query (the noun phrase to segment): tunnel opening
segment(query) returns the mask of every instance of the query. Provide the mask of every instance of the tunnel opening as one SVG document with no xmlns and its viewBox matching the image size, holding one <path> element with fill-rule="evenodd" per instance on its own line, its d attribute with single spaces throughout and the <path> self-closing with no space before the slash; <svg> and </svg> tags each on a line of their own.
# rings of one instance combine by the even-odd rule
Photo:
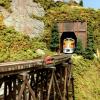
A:
<svg viewBox="0 0 100 100">
<path fill-rule="evenodd" d="M 63 53 L 63 47 L 64 39 L 73 39 L 75 44 L 75 48 L 77 44 L 77 38 L 74 32 L 63 32 L 60 39 L 60 52 Z"/>
</svg>

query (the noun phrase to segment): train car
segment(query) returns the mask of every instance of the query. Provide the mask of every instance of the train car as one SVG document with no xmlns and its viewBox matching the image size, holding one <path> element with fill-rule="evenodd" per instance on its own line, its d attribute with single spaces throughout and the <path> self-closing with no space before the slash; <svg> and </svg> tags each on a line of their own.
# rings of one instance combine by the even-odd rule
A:
<svg viewBox="0 0 100 100">
<path fill-rule="evenodd" d="M 67 38 L 63 40 L 63 53 L 73 53 L 75 49 L 75 40 L 72 38 Z"/>
</svg>

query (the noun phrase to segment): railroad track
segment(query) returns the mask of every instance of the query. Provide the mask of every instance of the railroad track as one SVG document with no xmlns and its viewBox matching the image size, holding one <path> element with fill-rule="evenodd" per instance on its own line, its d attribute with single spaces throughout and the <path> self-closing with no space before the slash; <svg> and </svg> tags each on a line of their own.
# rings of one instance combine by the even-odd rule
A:
<svg viewBox="0 0 100 100">
<path fill-rule="evenodd" d="M 65 54 L 60 54 L 62 55 L 57 55 L 50 57 L 53 59 L 52 62 L 53 63 L 47 64 L 45 62 L 45 58 L 29 60 L 25 61 L 20 61 L 12 62 L 0 63 L 0 88 L 4 83 L 4 87 L 2 88 L 4 92 L 2 96 L 3 99 L 2 100 L 7 100 L 5 99 L 9 98 L 9 100 L 33 100 L 33 99 L 30 98 L 34 98 L 34 100 L 49 100 L 52 98 L 54 99 L 52 100 L 70 100 L 67 98 L 70 98 L 69 93 L 70 85 L 71 87 L 72 89 L 71 89 L 72 91 L 71 92 L 74 99 L 73 90 L 72 86 L 74 85 L 71 86 L 72 82 L 71 71 L 72 68 L 71 63 L 71 55 Z M 24 99 L 21 99 L 22 98 Z M 28 99 L 25 99 L 26 98 Z M 1 98 L 0 99 L 1 100 Z"/>
<path fill-rule="evenodd" d="M 22 61 L 8 62 L 0 63 L 0 76 L 9 75 L 13 74 L 17 74 L 24 71 L 29 71 L 33 69 L 33 68 L 37 68 L 41 69 L 46 67 L 48 66 L 45 66 L 43 62 L 44 62 L 44 59 L 42 58 L 40 59 L 36 59 L 30 60 Z M 55 65 L 59 64 L 70 59 L 71 55 L 62 54 L 60 55 L 56 55 L 52 57 L 54 60 Z"/>
</svg>

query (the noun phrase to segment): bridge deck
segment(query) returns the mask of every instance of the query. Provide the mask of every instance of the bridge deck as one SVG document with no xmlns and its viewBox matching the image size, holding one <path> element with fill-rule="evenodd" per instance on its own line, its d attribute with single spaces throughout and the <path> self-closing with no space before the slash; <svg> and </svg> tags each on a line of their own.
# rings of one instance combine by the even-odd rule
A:
<svg viewBox="0 0 100 100">
<path fill-rule="evenodd" d="M 43 64 L 44 59 L 34 59 L 34 60 L 20 61 L 12 62 L 0 63 L 0 75 L 3 75 L 8 74 L 6 75 L 10 74 L 14 74 L 18 73 L 22 71 L 27 71 L 32 69 L 33 68 L 45 68 L 45 66 Z M 67 60 L 70 59 L 70 55 L 63 54 L 59 55 L 53 56 L 54 62 L 55 64 L 59 64 L 62 63 L 62 62 Z"/>
</svg>

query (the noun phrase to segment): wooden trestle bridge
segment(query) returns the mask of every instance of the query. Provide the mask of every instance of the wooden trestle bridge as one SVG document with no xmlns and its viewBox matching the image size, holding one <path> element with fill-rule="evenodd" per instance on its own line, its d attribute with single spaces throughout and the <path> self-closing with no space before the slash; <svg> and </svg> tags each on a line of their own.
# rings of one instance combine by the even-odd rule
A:
<svg viewBox="0 0 100 100">
<path fill-rule="evenodd" d="M 65 54 L 60 55 L 51 57 L 53 58 L 53 63 L 49 64 L 45 64 L 44 61 L 44 59 L 40 59 L 24 61 L 12 62 L 4 63 L 0 63 L 0 89 L 3 83 L 4 85 L 4 92 L 2 96 L 0 96 L 0 100 L 74 100 L 74 89 L 73 78 L 71 73 L 72 65 L 71 61 L 71 57 Z"/>
</svg>

